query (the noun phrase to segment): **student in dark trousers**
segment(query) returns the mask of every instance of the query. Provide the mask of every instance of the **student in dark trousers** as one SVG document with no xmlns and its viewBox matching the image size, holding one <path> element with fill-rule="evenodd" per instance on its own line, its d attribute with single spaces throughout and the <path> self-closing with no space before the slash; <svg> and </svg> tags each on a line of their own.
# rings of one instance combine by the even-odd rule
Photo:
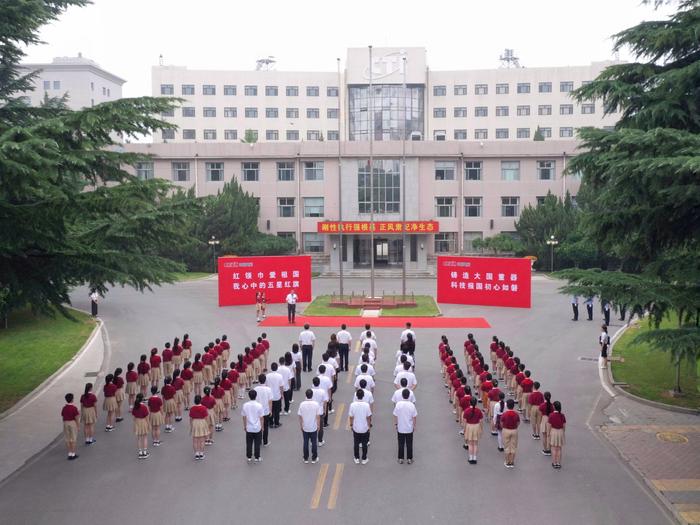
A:
<svg viewBox="0 0 700 525">
<path fill-rule="evenodd" d="M 397 430 L 398 444 L 398 464 L 404 464 L 404 453 L 405 451 L 408 464 L 413 463 L 413 433 L 415 428 L 417 413 L 414 402 L 409 402 L 410 392 L 407 388 L 402 390 L 402 400 L 396 403 L 393 411 L 395 426 Z"/>
<path fill-rule="evenodd" d="M 295 323 L 296 308 L 296 304 L 298 300 L 298 297 L 295 290 L 291 290 L 289 294 L 286 297 L 287 308 L 288 314 L 288 323 L 293 324 Z"/>
<path fill-rule="evenodd" d="M 572 307 L 573 315 L 572 321 L 578 321 L 579 312 L 578 308 L 578 304 L 579 300 L 578 296 L 572 296 L 571 303 Z"/>
<path fill-rule="evenodd" d="M 263 408 L 261 404 L 256 401 L 257 393 L 254 389 L 248 392 L 250 401 L 246 402 L 242 408 L 242 416 L 244 429 L 246 436 L 246 457 L 248 462 L 251 462 L 254 455 L 256 463 L 263 460 L 260 453 L 262 438 L 262 430 L 264 422 Z"/>
<path fill-rule="evenodd" d="M 589 322 L 593 320 L 593 297 L 588 297 L 585 302 L 587 311 L 588 318 Z"/>
<path fill-rule="evenodd" d="M 349 419 L 353 434 L 353 447 L 354 463 L 358 465 L 361 461 L 364 466 L 368 461 L 367 456 L 372 413 L 368 403 L 363 400 L 364 396 L 364 391 L 360 389 L 356 392 L 357 401 L 352 402 L 349 409 Z M 359 449 L 362 448 L 362 459 L 360 460 L 360 456 Z"/>
<path fill-rule="evenodd" d="M 609 301 L 603 299 L 602 304 L 602 310 L 604 317 L 605 325 L 609 326 L 610 324 L 611 306 Z"/>
</svg>

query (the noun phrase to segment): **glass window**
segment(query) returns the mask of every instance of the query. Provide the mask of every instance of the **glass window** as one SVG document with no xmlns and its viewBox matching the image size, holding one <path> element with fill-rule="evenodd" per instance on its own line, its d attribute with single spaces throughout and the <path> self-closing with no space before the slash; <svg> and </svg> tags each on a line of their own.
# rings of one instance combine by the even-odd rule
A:
<svg viewBox="0 0 700 525">
<path fill-rule="evenodd" d="M 306 89 L 306 95 L 310 97 L 318 97 L 319 95 L 319 87 L 317 86 L 307 86 Z"/>
<path fill-rule="evenodd" d="M 473 245 L 473 241 L 477 239 L 483 239 L 483 232 L 469 232 L 465 231 L 463 239 L 463 248 L 464 252 L 471 253 L 477 252 L 476 251 Z"/>
<path fill-rule="evenodd" d="M 161 84 L 160 89 L 161 96 L 162 95 L 173 95 L 174 93 L 174 88 L 173 84 Z M 106 88 L 103 88 L 103 95 L 105 94 Z"/>
<path fill-rule="evenodd" d="M 446 139 L 446 130 L 434 130 L 434 134 L 433 136 L 434 140 L 439 141 L 445 141 Z"/>
<path fill-rule="evenodd" d="M 281 197 L 277 199 L 278 201 L 278 217 L 295 217 L 295 197 Z"/>
<path fill-rule="evenodd" d="M 478 95 L 487 95 L 488 93 L 488 85 L 486 84 L 476 84 L 475 87 L 475 94 Z"/>
<path fill-rule="evenodd" d="M 338 109 L 336 108 L 327 108 L 327 118 L 332 119 L 337 119 L 338 117 Z"/>
<path fill-rule="evenodd" d="M 286 86 L 286 96 L 298 96 L 299 92 L 299 90 L 298 86 Z"/>
<path fill-rule="evenodd" d="M 478 106 L 476 107 L 475 108 L 475 117 L 487 117 L 488 115 L 488 108 L 485 106 Z"/>
<path fill-rule="evenodd" d="M 555 161 L 551 160 L 547 160 L 543 161 L 537 161 L 537 171 L 539 180 L 554 180 L 555 176 Z"/>
<path fill-rule="evenodd" d="M 277 231 L 277 236 L 281 238 L 294 239 L 296 239 L 296 233 L 294 232 L 289 232 L 279 231 L 278 233 Z"/>
<path fill-rule="evenodd" d="M 569 115 L 573 114 L 573 105 L 571 104 L 561 104 L 560 107 L 560 115 Z"/>
<path fill-rule="evenodd" d="M 306 112 L 307 118 L 312 118 L 316 119 L 320 118 L 320 112 L 319 108 L 307 108 Z"/>
<path fill-rule="evenodd" d="M 237 130 L 227 129 L 228 130 L 224 130 L 224 139 L 227 140 L 237 140 Z"/>
<path fill-rule="evenodd" d="M 255 85 L 246 85 L 244 88 L 244 95 L 247 96 L 257 96 L 258 92 L 257 91 L 257 86 Z"/>
<path fill-rule="evenodd" d="M 455 129 L 454 132 L 454 140 L 466 140 L 467 138 L 467 130 L 465 129 Z"/>
<path fill-rule="evenodd" d="M 550 127 L 540 127 L 540 130 L 544 138 L 551 138 L 552 134 L 552 128 Z"/>
<path fill-rule="evenodd" d="M 242 175 L 244 181 L 259 181 L 259 162 L 242 162 Z"/>
<path fill-rule="evenodd" d="M 250 107 L 246 107 L 245 110 L 245 117 L 248 118 L 257 118 L 258 114 L 258 112 L 257 108 Z"/>
<path fill-rule="evenodd" d="M 207 181 L 216 182 L 224 182 L 224 162 L 206 162 L 205 164 Z"/>
<path fill-rule="evenodd" d="M 224 110 L 224 117 L 227 118 L 233 118 L 237 117 L 237 108 L 233 107 L 225 107 Z"/>
<path fill-rule="evenodd" d="M 327 133 L 327 139 L 336 141 L 339 140 L 339 131 L 335 130 L 329 130 Z"/>
<path fill-rule="evenodd" d="M 435 180 L 455 180 L 456 161 L 435 161 L 435 167 L 434 171 L 435 175 Z"/>
<path fill-rule="evenodd" d="M 502 197 L 501 212 L 502 217 L 517 217 L 519 214 L 519 207 L 520 197 Z"/>
<path fill-rule="evenodd" d="M 266 140 L 270 141 L 274 141 L 279 140 L 279 131 L 277 130 L 266 130 Z"/>
<path fill-rule="evenodd" d="M 174 109 L 171 108 L 171 109 L 164 111 L 161 112 L 161 117 L 174 117 Z"/>
<path fill-rule="evenodd" d="M 321 139 L 321 132 L 318 130 L 307 130 L 307 140 L 315 140 L 317 141 Z"/>
<path fill-rule="evenodd" d="M 455 85 L 454 88 L 454 95 L 460 96 L 463 95 L 467 95 L 467 85 Z"/>
<path fill-rule="evenodd" d="M 195 86 L 191 84 L 184 84 L 182 85 L 181 86 L 181 94 L 184 95 L 190 95 L 190 96 L 195 94 Z"/>
<path fill-rule="evenodd" d="M 482 161 L 464 161 L 465 175 L 465 180 L 481 180 L 482 165 L 483 167 Z"/>
<path fill-rule="evenodd" d="M 365 160 L 358 160 L 358 210 L 360 214 L 370 213 L 372 202 L 375 213 L 393 213 L 398 214 L 400 210 L 400 165 L 399 160 L 389 159 L 375 159 L 372 172 L 372 181 L 370 177 L 369 161 Z"/>
<path fill-rule="evenodd" d="M 276 86 L 266 86 L 265 89 L 265 96 L 278 96 L 278 87 Z"/>
<path fill-rule="evenodd" d="M 552 106 L 550 105 L 539 105 L 538 108 L 538 115 L 551 115 L 552 113 Z"/>
<path fill-rule="evenodd" d="M 217 136 L 217 131 L 213 129 L 204 129 L 203 132 L 203 136 L 205 140 L 216 140 Z"/>
<path fill-rule="evenodd" d="M 595 112 L 595 105 L 591 103 L 589 104 L 582 104 L 581 107 L 581 113 L 584 114 L 594 114 Z"/>
<path fill-rule="evenodd" d="M 216 108 L 214 107 L 204 107 L 203 110 L 203 116 L 206 117 L 216 117 Z"/>
<path fill-rule="evenodd" d="M 496 139 L 508 139 L 509 137 L 509 132 L 508 128 L 497 128 L 496 131 Z"/>
<path fill-rule="evenodd" d="M 436 96 L 446 96 L 446 86 L 444 85 L 436 85 L 434 86 L 433 87 L 433 95 Z"/>
<path fill-rule="evenodd" d="M 287 130 L 286 133 L 286 140 L 290 141 L 294 141 L 299 140 L 299 131 L 297 130 Z"/>
<path fill-rule="evenodd" d="M 481 217 L 482 213 L 482 197 L 471 196 L 469 197 L 464 197 L 464 213 L 465 217 Z"/>
<path fill-rule="evenodd" d="M 530 138 L 530 129 L 528 128 L 517 128 L 516 135 L 518 139 L 525 139 Z"/>
<path fill-rule="evenodd" d="M 338 87 L 333 86 L 329 86 L 328 88 L 327 86 L 327 96 L 330 97 L 338 97 L 339 95 L 339 91 Z"/>
<path fill-rule="evenodd" d="M 568 138 L 573 137 L 573 128 L 571 127 L 560 127 L 559 129 L 560 133 L 559 134 L 560 138 Z"/>
<path fill-rule="evenodd" d="M 265 112 L 266 114 L 266 118 L 278 118 L 279 115 L 278 108 L 266 108 Z"/>
<path fill-rule="evenodd" d="M 518 106 L 517 107 L 517 116 L 529 116 L 530 114 L 530 106 L 528 105 L 520 105 Z"/>
<path fill-rule="evenodd" d="M 196 115 L 196 111 L 194 107 L 182 107 L 182 116 L 185 117 L 195 117 Z"/>
<path fill-rule="evenodd" d="M 546 196 L 536 196 L 536 205 L 538 206 L 543 205 L 546 199 Z"/>
<path fill-rule="evenodd" d="M 320 181 L 324 179 L 324 161 L 303 161 L 304 176 L 304 180 L 309 181 Z"/>
<path fill-rule="evenodd" d="M 521 94 L 525 94 L 530 93 L 530 83 L 518 83 L 517 86 L 517 93 Z"/>
<path fill-rule="evenodd" d="M 203 95 L 215 95 L 216 93 L 216 89 L 215 85 L 203 85 Z"/>
<path fill-rule="evenodd" d="M 452 253 L 456 252 L 456 232 L 444 232 L 435 234 L 435 253 Z"/>
<path fill-rule="evenodd" d="M 154 163 L 151 161 L 147 161 L 145 162 L 140 162 L 136 163 L 135 168 L 137 178 L 144 180 L 154 179 Z"/>
<path fill-rule="evenodd" d="M 182 138 L 185 140 L 195 140 L 196 138 L 196 130 L 194 129 L 183 129 L 182 132 Z"/>
<path fill-rule="evenodd" d="M 50 90 L 51 88 L 51 81 L 45 80 L 43 82 L 43 88 L 46 90 Z"/>
<path fill-rule="evenodd" d="M 538 91 L 541 93 L 548 93 L 552 92 L 552 83 L 550 82 L 539 82 L 538 87 Z"/>
<path fill-rule="evenodd" d="M 323 234 L 313 233 L 303 233 L 303 251 L 306 253 L 320 253 L 324 252 L 324 238 Z"/>
<path fill-rule="evenodd" d="M 190 162 L 172 162 L 171 165 L 172 173 L 172 177 L 173 181 L 180 182 L 189 181 L 190 167 Z"/>
<path fill-rule="evenodd" d="M 293 119 L 299 118 L 299 109 L 297 108 L 286 108 L 286 118 Z"/>
<path fill-rule="evenodd" d="M 476 129 L 475 132 L 475 139 L 480 140 L 487 140 L 488 138 L 488 130 L 486 129 Z"/>
<path fill-rule="evenodd" d="M 573 91 L 573 82 L 571 81 L 563 81 L 561 82 L 560 83 L 560 92 L 569 92 Z"/>
<path fill-rule="evenodd" d="M 465 107 L 455 107 L 454 110 L 454 117 L 458 117 L 459 118 L 463 117 L 467 117 L 467 108 Z"/>
<path fill-rule="evenodd" d="M 278 181 L 284 182 L 285 181 L 294 181 L 294 162 L 290 161 L 284 161 L 282 162 L 277 162 L 277 169 Z"/>
<path fill-rule="evenodd" d="M 434 108 L 433 113 L 434 118 L 445 118 L 446 116 L 446 108 Z"/>
<path fill-rule="evenodd" d="M 508 94 L 509 92 L 509 84 L 505 83 L 498 83 L 500 84 L 496 84 L 496 94 Z"/>
<path fill-rule="evenodd" d="M 509 114 L 509 107 L 507 106 L 496 106 L 496 116 L 508 116 Z"/>
<path fill-rule="evenodd" d="M 303 200 L 304 213 L 304 217 L 324 217 L 324 197 L 304 197 Z"/>
<path fill-rule="evenodd" d="M 435 197 L 435 212 L 437 217 L 454 217 L 455 215 L 454 197 Z"/>
<path fill-rule="evenodd" d="M 369 140 L 369 134 L 372 129 L 374 141 L 401 140 L 402 136 L 409 140 L 413 134 L 420 134 L 421 138 L 425 136 L 424 131 L 424 86 L 407 86 L 404 92 L 404 87 L 400 85 L 373 85 L 372 101 L 374 105 L 374 112 L 370 107 L 369 86 L 349 86 L 348 91 L 348 99 L 349 141 L 364 141 Z M 370 126 L 370 115 L 373 115 L 373 121 Z"/>
<path fill-rule="evenodd" d="M 224 95 L 227 96 L 235 96 L 237 93 L 237 89 L 236 85 L 224 85 Z"/>
<path fill-rule="evenodd" d="M 501 161 L 501 180 L 508 181 L 516 181 L 520 180 L 520 161 Z"/>
</svg>

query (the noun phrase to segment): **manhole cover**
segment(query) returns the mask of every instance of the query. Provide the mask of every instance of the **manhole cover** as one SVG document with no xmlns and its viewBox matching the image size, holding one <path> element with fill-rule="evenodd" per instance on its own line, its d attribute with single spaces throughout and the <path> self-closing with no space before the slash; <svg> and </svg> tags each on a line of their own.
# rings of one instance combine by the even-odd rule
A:
<svg viewBox="0 0 700 525">
<path fill-rule="evenodd" d="M 661 441 L 669 442 L 674 443 L 681 443 L 683 444 L 688 443 L 688 439 L 683 435 L 678 433 L 672 432 L 660 432 L 656 434 L 657 439 Z"/>
</svg>

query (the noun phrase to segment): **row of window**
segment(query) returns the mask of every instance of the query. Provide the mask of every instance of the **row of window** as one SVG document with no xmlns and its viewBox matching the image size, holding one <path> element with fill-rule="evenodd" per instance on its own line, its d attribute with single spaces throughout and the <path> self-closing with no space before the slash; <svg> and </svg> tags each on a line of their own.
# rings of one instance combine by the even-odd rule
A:
<svg viewBox="0 0 700 525">
<path fill-rule="evenodd" d="M 574 114 L 574 104 L 559 104 L 559 115 L 570 115 Z M 516 110 L 516 116 L 531 116 L 531 105 L 517 105 Z M 499 117 L 505 117 L 510 116 L 510 106 L 495 106 L 495 115 Z M 456 118 L 464 118 L 468 117 L 468 111 L 467 107 L 453 107 L 453 116 Z M 474 117 L 488 117 L 489 109 L 487 106 L 475 106 L 474 111 Z M 538 105 L 538 116 L 544 116 L 552 115 L 552 105 Z M 433 112 L 433 118 L 447 118 L 447 108 L 443 107 L 434 107 Z M 587 103 L 580 106 L 581 114 L 595 114 L 595 104 L 591 103 Z"/>
<path fill-rule="evenodd" d="M 48 90 L 52 89 L 52 84 L 54 90 L 60 90 L 61 88 L 61 81 L 59 80 L 49 81 L 51 80 L 44 80 L 43 83 L 43 89 L 48 91 Z"/>
<path fill-rule="evenodd" d="M 457 171 L 457 161 L 447 160 L 449 161 L 435 161 L 435 169 L 434 167 L 435 180 L 441 181 L 450 180 L 455 180 L 455 175 Z M 521 165 L 520 161 L 501 161 L 501 180 L 506 181 L 520 181 Z M 554 160 L 538 160 L 536 163 L 537 180 L 554 180 L 556 163 Z M 464 161 L 464 178 L 468 181 L 478 181 L 482 180 L 483 170 L 483 161 Z"/>
<path fill-rule="evenodd" d="M 440 218 L 456 217 L 456 207 L 457 197 L 435 197 L 435 216 Z M 520 197 L 516 196 L 504 196 L 499 198 L 501 199 L 501 217 L 517 217 L 520 212 Z M 464 197 L 464 217 L 482 217 L 483 201 L 483 197 L 479 196 Z M 538 203 L 541 201 L 538 196 Z"/>
<path fill-rule="evenodd" d="M 516 83 L 516 93 L 521 94 L 531 93 L 532 84 L 528 82 Z M 553 90 L 553 82 L 538 82 L 537 87 L 538 93 L 551 93 Z M 495 94 L 510 94 L 510 83 L 495 83 Z M 559 84 L 559 92 L 566 93 L 573 91 L 574 85 L 574 81 L 561 81 Z M 474 93 L 477 95 L 487 95 L 489 88 L 488 84 L 480 83 L 474 85 Z M 433 85 L 433 96 L 447 96 L 447 85 Z M 466 84 L 453 85 L 453 92 L 456 96 L 467 95 L 468 91 Z M 583 81 L 582 86 L 587 84 L 591 81 Z"/>
<path fill-rule="evenodd" d="M 336 130 L 328 130 L 325 138 L 321 130 L 307 130 L 306 135 L 306 140 L 311 141 L 320 141 L 325 139 L 335 141 L 339 140 L 339 132 Z M 194 129 L 181 129 L 181 136 L 183 140 L 197 140 L 197 131 Z M 218 134 L 216 129 L 206 129 L 202 130 L 203 140 L 218 140 Z M 238 130 L 232 129 L 225 129 L 223 136 L 224 140 L 238 140 L 239 137 Z M 265 130 L 265 140 L 270 141 L 275 141 L 280 140 L 280 134 L 279 130 Z M 285 135 L 285 140 L 290 141 L 296 141 L 300 140 L 300 134 L 299 130 L 286 130 Z M 171 129 L 166 129 L 161 131 L 161 136 L 163 140 L 174 140 L 176 136 L 175 130 Z M 252 139 L 256 142 L 259 138 L 259 130 L 249 130 L 245 132 L 250 134 Z"/>
<path fill-rule="evenodd" d="M 534 132 L 529 128 L 517 128 L 515 138 L 520 139 L 528 139 L 534 136 Z M 487 140 L 489 137 L 489 129 L 475 129 L 472 137 L 476 140 Z M 511 138 L 510 130 L 507 128 L 495 128 L 495 139 L 507 139 Z M 570 138 L 574 136 L 574 127 L 559 127 L 559 138 Z M 468 133 L 467 129 L 454 129 L 453 134 L 453 140 L 468 140 Z M 447 140 L 447 134 L 446 130 L 434 130 L 433 135 L 433 140 L 442 141 Z M 552 127 L 541 127 L 539 128 L 543 138 L 552 138 Z M 608 127 L 603 128 L 608 129 Z"/>
<path fill-rule="evenodd" d="M 238 114 L 237 107 L 223 107 L 223 118 L 237 118 Z M 276 107 L 269 107 L 264 110 L 265 118 L 280 118 L 280 110 Z M 202 116 L 208 118 L 213 118 L 217 117 L 217 107 L 202 107 Z M 316 119 L 320 118 L 321 112 L 321 108 L 306 108 L 306 118 L 312 119 Z M 259 114 L 258 108 L 254 107 L 244 107 L 244 114 L 245 118 L 258 118 Z M 196 107 L 184 106 L 181 109 L 181 117 L 196 117 Z M 295 119 L 299 118 L 299 108 L 285 108 L 285 116 L 289 119 Z M 338 108 L 326 108 L 326 118 L 333 119 L 337 119 L 339 114 Z M 175 117 L 175 112 L 174 108 L 161 113 L 161 117 Z"/>
<path fill-rule="evenodd" d="M 201 95 L 216 95 L 218 87 L 214 84 L 202 84 L 201 89 Z M 180 94 L 187 96 L 195 95 L 195 84 L 182 84 L 180 87 Z M 257 85 L 244 85 L 242 93 L 246 96 L 258 96 L 259 91 Z M 174 84 L 160 84 L 160 91 L 161 95 L 175 95 L 175 88 Z M 279 86 L 264 86 L 263 92 L 265 96 L 278 96 L 280 91 Z M 305 86 L 306 96 L 313 97 L 319 97 L 321 90 L 319 86 Z M 237 85 L 223 85 L 223 94 L 226 96 L 236 96 L 238 92 Z M 285 86 L 285 92 L 286 96 L 299 96 L 299 86 Z M 329 86 L 325 88 L 327 97 L 338 97 L 339 93 L 338 87 L 333 86 Z"/>
</svg>

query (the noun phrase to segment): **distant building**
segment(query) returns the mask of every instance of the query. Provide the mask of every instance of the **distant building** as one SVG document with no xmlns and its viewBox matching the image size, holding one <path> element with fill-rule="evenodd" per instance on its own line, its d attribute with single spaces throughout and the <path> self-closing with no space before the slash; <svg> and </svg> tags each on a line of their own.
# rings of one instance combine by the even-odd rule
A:
<svg viewBox="0 0 700 525">
<path fill-rule="evenodd" d="M 74 110 L 93 106 L 100 103 L 121 98 L 122 94 L 122 86 L 126 81 L 104 69 L 95 62 L 84 57 L 80 54 L 76 57 L 56 57 L 51 63 L 41 64 L 22 64 L 22 68 L 27 72 L 34 71 L 40 71 L 33 80 L 34 90 L 22 94 L 31 105 L 36 106 L 41 105 L 46 93 L 50 97 L 59 97 L 68 94 L 67 106 Z"/>
</svg>

